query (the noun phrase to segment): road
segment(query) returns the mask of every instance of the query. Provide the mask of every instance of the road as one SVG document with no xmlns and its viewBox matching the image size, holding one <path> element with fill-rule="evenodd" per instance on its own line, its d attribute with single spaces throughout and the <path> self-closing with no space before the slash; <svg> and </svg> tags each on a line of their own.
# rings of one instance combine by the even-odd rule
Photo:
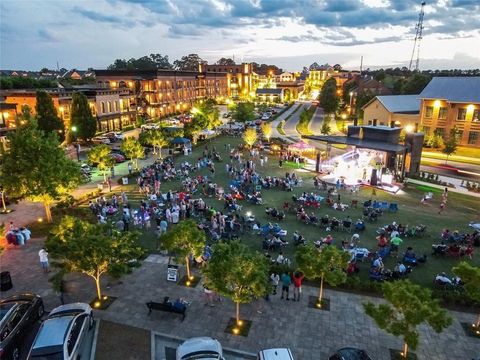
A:
<svg viewBox="0 0 480 360">
<path fill-rule="evenodd" d="M 309 124 L 309 130 L 315 135 L 319 135 L 321 134 L 321 130 L 325 115 L 323 108 L 319 107 L 318 106 Z"/>
<path fill-rule="evenodd" d="M 287 137 L 298 138 L 300 138 L 300 134 L 297 132 L 296 127 L 298 123 L 300 118 L 300 114 L 301 114 L 303 110 L 307 109 L 311 106 L 311 102 L 297 102 L 295 103 L 300 105 L 296 107 L 300 109 L 295 111 L 285 123 L 283 127 L 284 130 Z"/>
<path fill-rule="evenodd" d="M 284 120 L 297 109 L 300 105 L 301 104 L 296 103 L 287 110 L 281 114 L 274 120 L 271 122 L 272 126 L 272 137 L 277 138 L 282 138 L 285 136 L 278 132 L 277 128 L 280 122 Z"/>
</svg>

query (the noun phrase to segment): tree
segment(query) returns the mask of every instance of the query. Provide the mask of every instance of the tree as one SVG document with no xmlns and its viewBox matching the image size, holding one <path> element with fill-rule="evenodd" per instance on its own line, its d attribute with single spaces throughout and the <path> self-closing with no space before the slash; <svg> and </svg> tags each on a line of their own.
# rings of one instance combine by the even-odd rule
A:
<svg viewBox="0 0 480 360">
<path fill-rule="evenodd" d="M 153 154 L 156 154 L 156 150 L 158 147 L 158 153 L 160 158 L 162 158 L 162 156 L 161 152 L 163 147 L 167 146 L 169 142 L 168 141 L 166 137 L 164 135 L 162 131 L 158 130 L 150 130 L 145 133 L 145 142 L 153 147 Z"/>
<path fill-rule="evenodd" d="M 58 135 L 63 133 L 64 129 L 64 125 L 62 121 L 58 116 L 51 96 L 47 92 L 43 91 L 37 91 L 36 96 L 36 118 L 39 130 L 43 130 L 47 133 L 54 132 Z"/>
<path fill-rule="evenodd" d="M 191 54 L 184 56 L 180 59 L 174 61 L 173 65 L 176 70 L 189 71 L 198 71 L 199 69 L 199 64 L 204 64 L 207 62 L 202 59 L 196 54 Z"/>
<path fill-rule="evenodd" d="M 355 104 L 355 111 L 358 117 L 362 119 L 363 119 L 363 111 L 362 107 L 366 104 L 373 98 L 375 97 L 375 94 L 369 91 L 365 91 L 358 94 L 357 93 Z"/>
<path fill-rule="evenodd" d="M 335 113 L 337 109 L 339 104 L 339 100 L 337 95 L 336 82 L 334 78 L 329 78 L 323 85 L 321 91 L 319 99 L 321 106 L 327 114 Z"/>
<path fill-rule="evenodd" d="M 459 277 L 464 284 L 465 294 L 473 301 L 480 303 L 480 267 L 476 266 L 473 266 L 466 262 L 462 260 L 457 266 L 452 269 L 454 274 Z M 480 313 L 474 327 L 478 330 L 480 327 Z"/>
<path fill-rule="evenodd" d="M 261 125 L 261 130 L 264 137 L 266 138 L 267 142 L 269 141 L 272 134 L 272 126 L 271 122 L 263 122 Z"/>
<path fill-rule="evenodd" d="M 89 276 L 94 279 L 96 285 L 97 299 L 102 300 L 101 281 L 102 275 L 108 273 L 114 277 L 118 277 L 128 272 L 130 263 L 142 257 L 143 251 L 137 243 L 138 236 L 137 232 L 121 232 L 107 225 L 93 224 L 75 217 L 65 216 L 53 230 L 45 243 L 51 257 L 62 271 L 69 272 L 78 272 Z"/>
<path fill-rule="evenodd" d="M 207 99 L 204 101 L 198 102 L 193 106 L 192 111 L 193 116 L 192 120 L 184 126 L 186 136 L 187 136 L 194 140 L 199 132 L 206 129 L 210 130 L 221 124 L 218 107 L 216 101 L 213 99 Z"/>
<path fill-rule="evenodd" d="M 167 55 L 163 56 L 160 54 L 150 54 L 150 56 L 144 56 L 137 59 L 133 58 L 128 60 L 124 59 L 116 59 L 113 64 L 109 65 L 108 68 L 110 70 L 123 70 L 127 69 L 132 70 L 141 70 L 164 69 L 171 69 L 173 68 L 171 64 Z"/>
<path fill-rule="evenodd" d="M 349 254 L 336 248 L 335 246 L 328 246 L 318 249 L 311 242 L 305 246 L 299 247 L 296 252 L 295 257 L 299 270 L 303 272 L 308 279 L 320 279 L 320 287 L 318 301 L 318 306 L 322 307 L 323 291 L 323 287 L 324 281 L 331 286 L 335 286 L 346 281 L 346 271 L 350 257 Z"/>
<path fill-rule="evenodd" d="M 232 116 L 235 121 L 240 122 L 245 122 L 253 120 L 255 117 L 255 112 L 254 114 L 255 107 L 254 103 L 250 102 L 241 102 L 237 104 L 236 105 L 233 111 L 233 115 Z"/>
<path fill-rule="evenodd" d="M 205 277 L 207 286 L 224 296 L 230 298 L 236 305 L 236 316 L 237 324 L 240 324 L 240 318 L 239 307 L 241 303 L 247 303 L 266 294 L 268 287 L 268 265 L 265 257 L 256 251 L 255 253 L 238 241 L 233 241 L 226 243 L 218 243 L 213 246 L 213 254 L 206 267 L 201 270 Z"/>
<path fill-rule="evenodd" d="M 402 94 L 420 94 L 425 87 L 430 82 L 431 78 L 429 75 L 425 75 L 420 73 L 414 73 L 412 76 L 408 77 L 402 87 Z"/>
<path fill-rule="evenodd" d="M 437 149 L 443 146 L 444 143 L 443 138 L 441 134 L 433 134 L 432 136 L 431 143 L 431 147 Z"/>
<path fill-rule="evenodd" d="M 28 124 L 32 121 L 32 117 L 31 110 L 30 106 L 25 104 L 21 108 L 21 119 L 27 124 Z"/>
<path fill-rule="evenodd" d="M 329 135 L 331 132 L 330 120 L 326 118 L 324 118 L 320 132 L 325 135 Z"/>
<path fill-rule="evenodd" d="M 80 92 L 75 92 L 72 96 L 71 114 L 70 127 L 72 127 L 66 131 L 68 132 L 74 127 L 76 128 L 75 135 L 84 140 L 87 140 L 95 136 L 97 125 L 96 119 L 93 117 L 92 112 L 87 99 L 86 95 Z"/>
<path fill-rule="evenodd" d="M 138 140 L 133 137 L 129 137 L 124 139 L 121 145 L 121 149 L 126 155 L 128 157 L 135 160 L 135 167 L 137 171 L 139 169 L 138 164 L 138 159 L 143 157 L 145 154 L 144 149 Z"/>
<path fill-rule="evenodd" d="M 113 165 L 114 165 L 115 161 L 111 155 L 111 148 L 105 144 L 101 144 L 93 147 L 87 154 L 88 160 L 90 164 L 97 164 L 97 168 L 102 172 L 105 182 L 106 180 L 106 175 Z"/>
<path fill-rule="evenodd" d="M 408 346 L 415 350 L 419 341 L 419 334 L 417 330 L 418 325 L 426 322 L 432 327 L 435 332 L 439 333 L 451 324 L 452 320 L 444 309 L 443 310 L 439 304 L 438 300 L 432 298 L 431 290 L 412 283 L 408 280 L 401 280 L 403 281 L 386 282 L 382 284 L 383 295 L 389 304 L 380 304 L 376 305 L 370 302 L 363 304 L 366 314 L 373 318 L 377 325 L 382 329 L 395 336 L 401 336 L 404 342 L 404 346 L 402 356 L 408 358 Z"/>
<path fill-rule="evenodd" d="M 449 138 L 447 140 L 444 145 L 444 147 L 441 152 L 447 155 L 445 162 L 446 164 L 448 161 L 449 156 L 455 153 L 457 149 L 458 143 L 458 131 L 456 127 L 455 127 L 451 129 Z"/>
<path fill-rule="evenodd" d="M 243 139 L 248 146 L 251 147 L 254 145 L 257 140 L 257 132 L 255 128 L 248 128 L 244 131 L 243 138 Z"/>
<path fill-rule="evenodd" d="M 43 203 L 47 221 L 52 222 L 51 207 L 53 202 L 69 194 L 81 181 L 81 175 L 77 164 L 68 158 L 63 149 L 59 146 L 58 137 L 53 133 L 45 133 L 41 131 L 33 123 L 18 128 L 15 132 L 11 132 L 8 136 L 10 150 L 0 149 L 4 160 L 0 165 L 1 180 L 4 190 L 8 193 L 20 197 L 26 197 L 31 200 Z"/>
<path fill-rule="evenodd" d="M 233 60 L 230 58 L 225 58 L 221 57 L 216 63 L 217 65 L 221 65 L 230 66 L 236 65 L 234 60 Z"/>
<path fill-rule="evenodd" d="M 199 229 L 195 221 L 191 220 L 183 220 L 172 229 L 161 236 L 160 240 L 166 250 L 174 253 L 176 261 L 180 263 L 185 263 L 187 271 L 187 275 L 188 279 L 191 279 L 190 266 L 190 256 L 196 258 L 202 255 L 206 243 L 205 232 Z"/>
</svg>

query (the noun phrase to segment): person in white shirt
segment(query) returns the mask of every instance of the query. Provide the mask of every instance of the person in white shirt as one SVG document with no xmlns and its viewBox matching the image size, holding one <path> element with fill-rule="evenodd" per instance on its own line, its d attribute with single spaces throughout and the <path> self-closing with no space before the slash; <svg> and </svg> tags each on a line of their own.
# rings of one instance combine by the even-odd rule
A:
<svg viewBox="0 0 480 360">
<path fill-rule="evenodd" d="M 50 272 L 49 267 L 48 257 L 48 253 L 45 248 L 42 248 L 38 253 L 40 260 L 41 266 L 42 268 L 44 273 L 46 273 Z"/>
<path fill-rule="evenodd" d="M 444 272 L 435 276 L 435 281 L 442 284 L 443 285 L 452 285 L 452 283 L 451 279 L 448 278 Z"/>
</svg>

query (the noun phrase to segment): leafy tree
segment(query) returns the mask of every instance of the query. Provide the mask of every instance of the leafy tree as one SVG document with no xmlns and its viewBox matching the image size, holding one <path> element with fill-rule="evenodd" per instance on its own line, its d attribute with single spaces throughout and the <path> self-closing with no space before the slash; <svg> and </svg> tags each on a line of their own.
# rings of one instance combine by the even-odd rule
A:
<svg viewBox="0 0 480 360">
<path fill-rule="evenodd" d="M 21 108 L 21 119 L 27 124 L 29 124 L 32 120 L 32 115 L 30 106 L 29 106 L 25 104 Z"/>
<path fill-rule="evenodd" d="M 267 142 L 270 140 L 272 133 L 272 126 L 271 122 L 263 122 L 261 125 L 261 130 L 264 137 L 266 138 Z"/>
<path fill-rule="evenodd" d="M 247 303 L 266 294 L 268 287 L 268 265 L 265 257 L 257 252 L 253 252 L 238 241 L 234 241 L 226 243 L 218 243 L 213 246 L 213 254 L 207 265 L 202 271 L 206 278 L 205 283 L 211 288 L 220 294 L 231 299 L 236 305 L 236 319 L 238 325 L 240 320 L 239 307 L 240 303 Z"/>
<path fill-rule="evenodd" d="M 337 95 L 336 82 L 334 78 L 329 78 L 323 85 L 321 91 L 319 99 L 321 107 L 325 110 L 326 113 L 330 114 L 335 113 L 337 109 L 339 104 L 339 100 Z"/>
<path fill-rule="evenodd" d="M 219 114 L 219 110 L 216 101 L 213 99 L 206 99 L 205 101 L 197 102 L 192 109 L 193 118 L 189 123 L 185 124 L 185 135 L 195 140 L 197 134 L 201 131 L 206 129 L 210 130 L 221 124 Z"/>
<path fill-rule="evenodd" d="M 146 132 L 145 133 L 145 142 L 153 147 L 153 154 L 156 154 L 156 150 L 158 147 L 158 153 L 160 158 L 162 158 L 162 153 L 161 155 L 162 148 L 168 145 L 169 143 L 163 132 L 160 130 L 150 130 Z"/>
<path fill-rule="evenodd" d="M 230 58 L 225 58 L 221 57 L 216 63 L 217 65 L 221 65 L 230 66 L 236 65 L 234 60 L 233 60 Z"/>
<path fill-rule="evenodd" d="M 240 122 L 246 122 L 255 119 L 255 112 L 254 114 L 255 107 L 254 103 L 250 102 L 241 102 L 237 104 L 236 105 L 233 111 L 233 115 L 232 116 L 235 121 Z"/>
<path fill-rule="evenodd" d="M 251 147 L 254 145 L 257 140 L 257 132 L 255 128 L 248 128 L 244 131 L 243 138 L 243 139 L 248 146 Z"/>
<path fill-rule="evenodd" d="M 363 111 L 362 107 L 366 104 L 373 98 L 375 97 L 375 94 L 370 92 L 371 91 L 368 91 L 357 94 L 355 104 L 355 111 L 358 117 L 362 119 L 363 119 Z"/>
<path fill-rule="evenodd" d="M 419 73 L 414 73 L 412 76 L 408 77 L 402 87 L 402 94 L 420 94 L 421 92 L 431 80 L 430 76 Z"/>
<path fill-rule="evenodd" d="M 195 221 L 191 220 L 183 220 L 172 229 L 168 231 L 160 238 L 163 248 L 175 254 L 176 262 L 183 263 L 186 265 L 187 273 L 187 277 L 191 280 L 190 263 L 190 256 L 196 258 L 202 255 L 206 243 L 205 232 L 199 229 Z"/>
<path fill-rule="evenodd" d="M 172 65 L 169 61 L 168 55 L 163 56 L 157 53 L 158 54 L 150 54 L 150 56 L 144 56 L 137 59 L 133 58 L 128 60 L 124 59 L 116 59 L 113 64 L 109 65 L 108 68 L 110 70 L 126 70 L 124 69 L 133 70 L 140 70 L 163 69 L 173 69 Z"/>
<path fill-rule="evenodd" d="M 173 65 L 176 70 L 189 71 L 198 71 L 199 67 L 199 64 L 204 64 L 207 62 L 202 59 L 196 54 L 191 54 L 184 56 L 180 59 L 174 61 Z"/>
<path fill-rule="evenodd" d="M 138 164 L 138 159 L 143 157 L 145 154 L 144 149 L 138 140 L 133 137 L 129 137 L 124 139 L 121 145 L 121 148 L 124 153 L 131 159 L 135 159 L 135 167 L 137 171 L 139 169 Z"/>
<path fill-rule="evenodd" d="M 458 143 L 458 133 L 459 133 L 456 127 L 455 127 L 451 129 L 449 138 L 447 140 L 444 145 L 444 147 L 441 152 L 447 155 L 445 162 L 446 164 L 448 161 L 449 156 L 455 153 L 457 149 Z"/>
<path fill-rule="evenodd" d="M 381 69 L 374 75 L 374 79 L 378 81 L 383 81 L 385 79 L 386 75 L 385 71 L 382 69 Z"/>
<path fill-rule="evenodd" d="M 105 144 L 101 144 L 91 148 L 87 155 L 90 164 L 97 164 L 97 168 L 102 172 L 105 182 L 106 180 L 106 175 L 113 165 L 114 165 L 115 161 L 111 155 L 111 148 Z"/>
<path fill-rule="evenodd" d="M 336 248 L 335 246 L 327 246 L 318 250 L 314 244 L 310 243 L 305 246 L 299 247 L 295 254 L 296 261 L 300 271 L 304 273 L 306 277 L 312 280 L 315 279 L 320 279 L 320 286 L 318 302 L 318 306 L 322 307 L 323 289 L 324 280 L 331 286 L 335 286 L 346 281 L 346 271 L 350 257 L 349 254 Z"/>
<path fill-rule="evenodd" d="M 7 193 L 20 197 L 24 196 L 33 201 L 43 202 L 47 221 L 52 222 L 51 207 L 52 202 L 60 199 L 74 189 L 81 181 L 80 171 L 76 163 L 69 159 L 59 144 L 56 134 L 52 133 L 43 134 L 33 123 L 18 128 L 15 132 L 11 132 L 8 136 L 10 150 L 1 149 L 3 160 L 0 165 L 1 181 L 4 188 Z"/>
<path fill-rule="evenodd" d="M 101 283 L 101 276 L 107 273 L 115 277 L 119 277 L 129 271 L 129 264 L 142 256 L 143 250 L 137 243 L 138 236 L 137 232 L 121 232 L 107 225 L 93 224 L 71 216 L 65 216 L 53 230 L 45 243 L 51 257 L 62 271 L 69 272 L 78 272 L 89 276 L 94 279 L 96 286 L 97 298 L 102 300 Z"/>
<path fill-rule="evenodd" d="M 443 138 L 440 134 L 433 134 L 431 140 L 431 147 L 437 149 L 443 146 L 444 143 Z"/>
<path fill-rule="evenodd" d="M 6 77 L 2 76 L 0 79 L 0 89 L 27 89 L 50 88 L 56 88 L 58 84 L 54 81 L 45 79 L 36 79 L 31 77 L 15 76 Z"/>
<path fill-rule="evenodd" d="M 93 115 L 87 99 L 86 95 L 80 92 L 75 92 L 72 96 L 71 114 L 70 127 L 76 126 L 76 130 L 75 135 L 84 140 L 87 140 L 95 136 L 97 125 L 96 120 Z"/>
<path fill-rule="evenodd" d="M 43 91 L 37 91 L 36 96 L 36 118 L 39 129 L 45 131 L 46 133 L 55 132 L 58 136 L 59 132 L 63 133 L 64 129 L 64 125 L 62 121 L 59 117 L 56 110 L 51 96 L 47 92 Z"/>
<path fill-rule="evenodd" d="M 404 280 L 393 282 L 386 282 L 382 284 L 383 296 L 389 302 L 386 304 L 380 304 L 376 305 L 370 302 L 363 304 L 366 314 L 373 318 L 377 325 L 382 329 L 395 336 L 401 336 L 404 342 L 403 357 L 408 358 L 408 346 L 415 350 L 419 341 L 419 334 L 417 330 L 418 325 L 426 322 L 432 327 L 435 332 L 440 333 L 452 323 L 452 319 L 447 313 L 439 304 L 438 300 L 432 298 L 431 290 L 412 283 L 408 280 Z"/>
<path fill-rule="evenodd" d="M 320 132 L 325 135 L 329 135 L 331 132 L 330 120 L 326 118 L 324 118 Z"/>
<path fill-rule="evenodd" d="M 464 284 L 465 293 L 471 300 L 475 302 L 480 303 L 480 267 L 476 266 L 473 266 L 466 262 L 462 260 L 457 266 L 452 269 L 454 274 L 460 278 Z M 475 324 L 475 329 L 480 329 L 480 313 Z"/>
</svg>

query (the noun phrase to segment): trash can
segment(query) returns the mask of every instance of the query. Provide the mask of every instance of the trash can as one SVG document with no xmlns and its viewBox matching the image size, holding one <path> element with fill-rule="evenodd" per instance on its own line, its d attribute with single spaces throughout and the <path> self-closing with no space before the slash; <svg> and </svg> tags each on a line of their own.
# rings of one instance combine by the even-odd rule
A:
<svg viewBox="0 0 480 360">
<path fill-rule="evenodd" d="M 5 291 L 10 290 L 13 286 L 11 279 L 10 272 L 6 271 L 0 273 L 0 291 Z"/>
</svg>

